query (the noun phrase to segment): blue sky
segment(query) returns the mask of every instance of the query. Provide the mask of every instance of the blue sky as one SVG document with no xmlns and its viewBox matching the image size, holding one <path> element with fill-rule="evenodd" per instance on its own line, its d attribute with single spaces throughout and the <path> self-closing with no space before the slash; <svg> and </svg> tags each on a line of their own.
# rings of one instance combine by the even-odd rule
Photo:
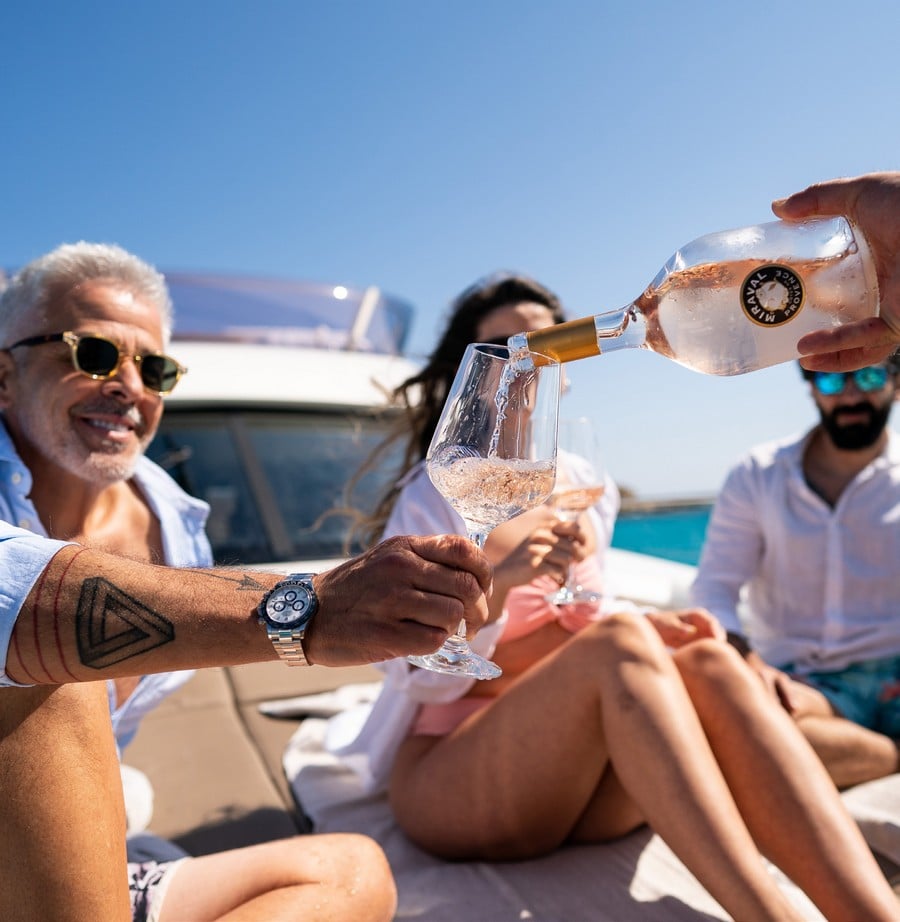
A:
<svg viewBox="0 0 900 922">
<path fill-rule="evenodd" d="M 476 278 L 500 268 L 524 270 L 558 291 L 573 318 L 620 306 L 635 298 L 674 249 L 701 234 L 771 219 L 770 200 L 820 179 L 900 166 L 900 80 L 895 47 L 900 14 L 889 0 L 771 2 L 596 2 L 513 0 L 320 0 L 174 0 L 3 5 L 0 11 L 3 209 L 0 225 L 0 265 L 16 266 L 67 240 L 116 241 L 165 270 L 210 270 L 381 286 L 417 305 L 412 348 L 429 350 L 452 297 Z M 629 351 L 570 365 L 573 392 L 563 400 L 565 414 L 594 416 L 602 430 L 608 467 L 619 482 L 649 497 L 714 493 L 731 463 L 753 442 L 797 432 L 815 419 L 796 367 L 788 365 L 729 380 L 701 376 L 650 353 Z"/>
</svg>

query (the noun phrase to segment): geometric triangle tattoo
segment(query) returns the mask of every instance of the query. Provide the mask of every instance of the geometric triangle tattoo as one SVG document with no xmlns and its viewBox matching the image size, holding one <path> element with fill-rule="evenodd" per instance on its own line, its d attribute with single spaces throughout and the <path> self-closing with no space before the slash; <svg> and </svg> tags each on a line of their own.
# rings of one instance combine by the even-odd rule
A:
<svg viewBox="0 0 900 922">
<path fill-rule="evenodd" d="M 172 623 L 123 592 L 103 578 L 90 578 L 83 582 L 76 618 L 77 645 L 81 661 L 86 666 L 99 669 L 125 660 L 172 641 L 175 635 Z"/>
</svg>

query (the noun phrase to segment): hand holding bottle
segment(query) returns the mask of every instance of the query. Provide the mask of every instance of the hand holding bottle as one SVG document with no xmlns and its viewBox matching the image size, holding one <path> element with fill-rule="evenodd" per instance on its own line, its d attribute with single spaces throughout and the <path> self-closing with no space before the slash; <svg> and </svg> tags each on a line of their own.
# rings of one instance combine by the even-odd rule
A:
<svg viewBox="0 0 900 922">
<path fill-rule="evenodd" d="M 640 297 L 624 308 L 509 337 L 512 365 L 528 371 L 538 353 L 562 362 L 629 348 L 649 349 L 694 370 L 713 375 L 736 375 L 799 358 L 797 344 L 803 335 L 878 317 L 879 293 L 875 266 L 863 234 L 841 215 L 794 223 L 780 221 L 710 234 L 690 242 L 675 252 Z"/>
<path fill-rule="evenodd" d="M 884 361 L 900 344 L 900 172 L 869 174 L 849 179 L 841 179 L 818 183 L 773 204 L 773 213 L 786 220 L 793 221 L 821 216 L 843 214 L 862 231 L 870 247 L 877 274 L 881 301 L 880 316 L 856 320 L 835 328 L 811 332 L 799 339 L 798 350 L 805 355 L 800 362 L 806 369 L 820 371 L 847 371 Z"/>
</svg>

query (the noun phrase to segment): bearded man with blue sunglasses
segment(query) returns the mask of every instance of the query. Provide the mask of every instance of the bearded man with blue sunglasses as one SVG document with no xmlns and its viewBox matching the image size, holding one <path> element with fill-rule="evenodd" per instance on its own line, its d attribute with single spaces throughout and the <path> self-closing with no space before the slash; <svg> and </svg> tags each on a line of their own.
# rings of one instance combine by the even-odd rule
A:
<svg viewBox="0 0 900 922">
<path fill-rule="evenodd" d="M 896 353 L 883 363 L 848 372 L 802 371 L 819 415 L 819 423 L 803 436 L 755 447 L 729 474 L 713 509 L 693 591 L 693 601 L 718 617 L 734 643 L 797 722 L 840 788 L 900 771 L 900 451 L 900 437 L 886 426 L 900 385 L 900 359 Z"/>
</svg>

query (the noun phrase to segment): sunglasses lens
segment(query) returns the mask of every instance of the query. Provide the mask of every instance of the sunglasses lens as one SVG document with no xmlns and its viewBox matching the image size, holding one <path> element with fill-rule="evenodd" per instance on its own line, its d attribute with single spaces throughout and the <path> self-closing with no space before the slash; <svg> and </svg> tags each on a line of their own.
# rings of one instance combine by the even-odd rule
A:
<svg viewBox="0 0 900 922">
<path fill-rule="evenodd" d="M 883 366 L 869 366 L 850 373 L 830 372 L 820 372 L 815 374 L 813 381 L 818 391 L 823 395 L 830 396 L 839 394 L 843 391 L 847 377 L 851 375 L 856 388 L 863 393 L 867 393 L 879 390 L 886 386 L 888 375 L 887 369 Z"/>
<path fill-rule="evenodd" d="M 108 376 L 117 366 L 119 359 L 119 351 L 115 344 L 107 340 L 97 337 L 85 336 L 78 340 L 75 355 L 78 366 L 82 372 L 103 377 Z"/>
<path fill-rule="evenodd" d="M 834 395 L 839 393 L 843 390 L 846 374 L 838 372 L 817 372 L 814 376 L 813 381 L 818 391 L 822 394 L 828 396 Z"/>
<path fill-rule="evenodd" d="M 887 381 L 887 372 L 885 368 L 881 366 L 870 366 L 859 370 L 854 373 L 854 382 L 861 392 L 870 392 L 878 390 L 884 387 Z"/>
<path fill-rule="evenodd" d="M 171 358 L 164 355 L 146 355 L 141 359 L 140 370 L 143 383 L 148 389 L 162 393 L 170 392 L 175 386 L 179 378 L 179 365 Z"/>
</svg>

